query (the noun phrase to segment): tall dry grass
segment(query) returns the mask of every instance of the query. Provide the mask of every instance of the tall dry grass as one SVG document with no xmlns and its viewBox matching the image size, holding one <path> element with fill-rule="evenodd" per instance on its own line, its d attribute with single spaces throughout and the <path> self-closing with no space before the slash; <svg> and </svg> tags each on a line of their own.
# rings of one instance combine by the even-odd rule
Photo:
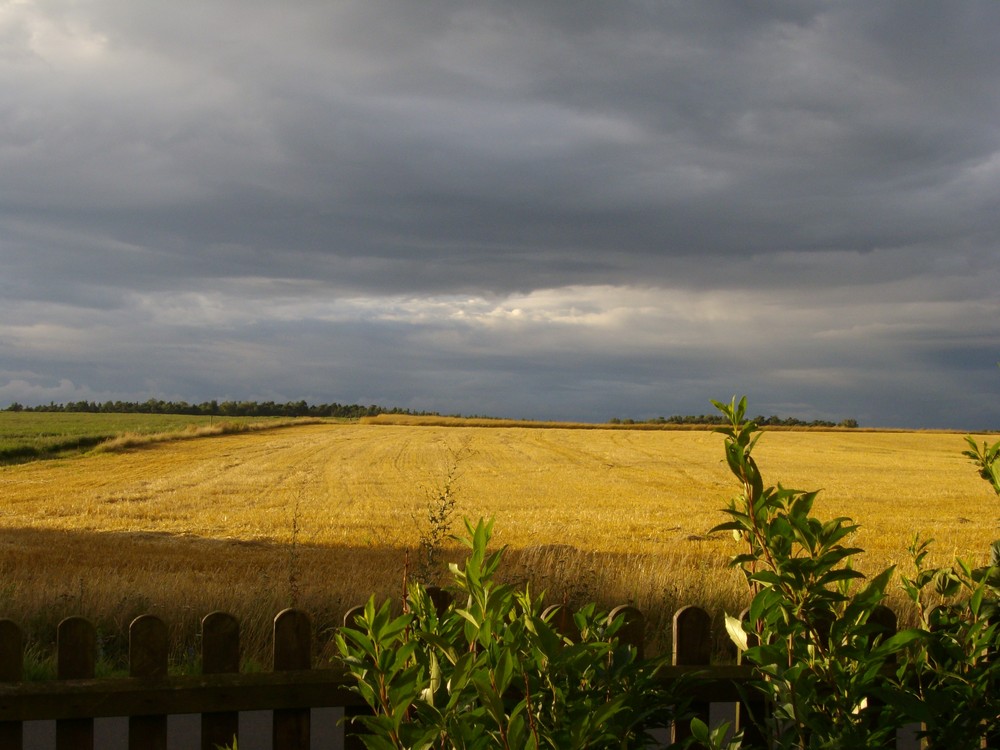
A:
<svg viewBox="0 0 1000 750">
<path fill-rule="evenodd" d="M 97 444 L 93 449 L 94 453 L 119 452 L 161 443 L 232 434 L 263 431 L 296 425 L 317 424 L 327 423 L 329 420 L 306 418 L 270 419 L 266 421 L 240 421 L 228 420 L 206 425 L 188 424 L 183 429 L 155 432 L 142 432 L 124 431 Z"/>
<path fill-rule="evenodd" d="M 726 564 L 737 549 L 729 536 L 709 533 L 734 488 L 722 460 L 722 437 L 707 431 L 640 431 L 313 424 L 273 430 L 152 444 L 142 448 L 0 469 L 0 614 L 26 625 L 35 643 L 48 644 L 61 617 L 79 613 L 97 621 L 109 655 L 117 659 L 131 617 L 147 610 L 162 615 L 173 632 L 176 662 L 184 662 L 196 649 L 197 622 L 207 612 L 222 608 L 241 617 L 248 659 L 265 662 L 271 619 L 280 609 L 295 604 L 315 613 L 319 638 L 368 595 L 399 598 L 407 554 L 417 550 L 428 500 L 450 475 L 459 518 L 495 517 L 495 543 L 509 546 L 502 576 L 547 592 L 549 602 L 633 604 L 649 614 L 651 642 L 664 648 L 673 610 L 696 603 L 718 613 L 739 611 L 745 604 L 739 578 Z M 960 553 L 981 564 L 998 527 L 995 500 L 962 456 L 961 436 L 918 433 L 768 432 L 756 452 L 767 482 L 823 491 L 815 509 L 823 517 L 850 515 L 863 525 L 853 541 L 867 550 L 860 563 L 869 571 L 906 561 L 905 549 L 916 530 L 935 537 L 938 563 Z M 459 547 L 443 549 L 443 559 L 458 560 Z"/>
</svg>

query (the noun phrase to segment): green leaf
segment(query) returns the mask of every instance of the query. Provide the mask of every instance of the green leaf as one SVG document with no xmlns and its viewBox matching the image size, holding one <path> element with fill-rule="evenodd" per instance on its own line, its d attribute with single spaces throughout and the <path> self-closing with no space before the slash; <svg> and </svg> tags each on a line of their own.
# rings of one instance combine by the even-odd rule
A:
<svg viewBox="0 0 1000 750">
<path fill-rule="evenodd" d="M 961 582 L 950 569 L 940 569 L 934 577 L 935 589 L 938 594 L 944 597 L 950 597 L 956 595 L 959 591 L 961 587 Z"/>
<path fill-rule="evenodd" d="M 983 602 L 986 586 L 981 584 L 975 588 L 969 600 L 969 607 L 974 616 L 978 616 Z"/>
<path fill-rule="evenodd" d="M 749 621 L 752 623 L 763 620 L 765 612 L 776 607 L 781 598 L 779 593 L 773 589 L 763 589 L 753 598 L 749 611 Z"/>
<path fill-rule="evenodd" d="M 731 616 L 727 613 L 725 616 L 725 624 L 727 632 L 734 644 L 738 647 L 741 652 L 745 652 L 748 648 L 747 634 L 744 629 L 742 621 L 737 618 Z"/>
<path fill-rule="evenodd" d="M 927 636 L 927 632 L 917 629 L 911 628 L 897 632 L 884 641 L 881 646 L 887 653 L 893 653 Z"/>
<path fill-rule="evenodd" d="M 340 632 L 342 636 L 342 641 L 341 653 L 345 655 L 355 652 L 345 640 L 349 640 L 369 658 L 374 659 L 376 651 L 373 641 L 362 631 L 348 628 L 342 628 Z"/>
<path fill-rule="evenodd" d="M 453 665 L 456 661 L 458 656 L 451 640 L 437 633 L 420 630 L 415 633 L 416 637 L 426 642 L 435 648 Z"/>
<path fill-rule="evenodd" d="M 393 640 L 412 625 L 413 619 L 411 614 L 405 613 L 388 622 L 380 621 L 380 627 L 373 629 L 373 639 L 384 642 Z"/>
<path fill-rule="evenodd" d="M 864 579 L 865 575 L 858 571 L 847 569 L 837 569 L 829 572 L 820 577 L 819 582 L 823 585 L 845 580 Z"/>
<path fill-rule="evenodd" d="M 440 688 L 442 683 L 442 675 L 441 668 L 435 653 L 432 650 L 429 654 L 429 678 L 427 687 L 423 692 L 421 696 L 424 701 L 431 706 L 434 706 L 434 696 Z"/>
<path fill-rule="evenodd" d="M 497 691 L 501 693 L 505 693 L 511 683 L 515 670 L 514 658 L 510 650 L 502 650 L 498 659 L 494 675 Z"/>
<path fill-rule="evenodd" d="M 775 572 L 768 570 L 762 570 L 750 575 L 749 580 L 753 582 L 763 583 L 772 586 L 778 586 L 782 584 L 782 578 Z"/>
<path fill-rule="evenodd" d="M 810 513 L 818 493 L 811 492 L 799 495 L 793 501 L 790 508 L 790 515 L 805 517 Z"/>
<path fill-rule="evenodd" d="M 691 736 L 699 743 L 707 746 L 709 741 L 709 730 L 705 722 L 695 716 L 690 722 L 690 728 Z"/>
<path fill-rule="evenodd" d="M 454 668 L 448 681 L 448 688 L 450 693 L 457 693 L 463 690 L 468 683 L 473 670 L 476 666 L 477 657 L 475 653 L 467 652 L 455 663 Z"/>
<path fill-rule="evenodd" d="M 709 529 L 708 533 L 711 534 L 721 531 L 727 531 L 731 530 L 736 531 L 743 531 L 748 527 L 745 523 L 738 521 L 730 521 L 715 526 Z"/>
<path fill-rule="evenodd" d="M 460 609 L 456 608 L 454 611 L 456 615 L 457 615 L 468 621 L 470 623 L 477 629 L 480 627 L 480 621 L 471 613 L 465 609 Z"/>
<path fill-rule="evenodd" d="M 490 682 L 488 673 L 484 670 L 472 673 L 472 681 L 476 689 L 482 705 L 497 727 L 504 726 L 506 713 L 501 698 L 496 692 Z"/>
<path fill-rule="evenodd" d="M 872 689 L 873 695 L 885 703 L 896 708 L 910 721 L 921 723 L 930 722 L 937 718 L 933 707 L 926 701 L 921 699 L 918 695 L 907 690 L 889 686 L 882 687 L 875 685 Z"/>
</svg>

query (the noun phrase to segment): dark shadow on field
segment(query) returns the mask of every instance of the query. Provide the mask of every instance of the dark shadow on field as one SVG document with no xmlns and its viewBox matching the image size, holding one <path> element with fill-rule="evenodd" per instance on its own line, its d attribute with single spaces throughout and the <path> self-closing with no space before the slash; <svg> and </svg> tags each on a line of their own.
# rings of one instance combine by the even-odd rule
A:
<svg viewBox="0 0 1000 750">
<path fill-rule="evenodd" d="M 54 644 L 57 625 L 65 617 L 79 614 L 97 623 L 107 657 L 121 662 L 127 649 L 128 624 L 139 614 L 153 613 L 164 619 L 170 629 L 176 662 L 196 661 L 200 618 L 214 610 L 228 611 L 241 619 L 245 660 L 266 668 L 273 618 L 280 610 L 294 605 L 311 613 L 316 633 L 317 658 L 326 659 L 333 653 L 328 639 L 348 610 L 374 596 L 378 603 L 390 598 L 399 609 L 405 580 L 413 580 L 417 549 L 390 544 L 353 546 L 212 538 L 156 532 L 93 532 L 0 527 L 0 616 L 14 620 L 24 628 L 29 641 L 46 651 Z M 692 568 L 687 583 L 662 571 L 669 561 L 655 556 L 588 552 L 566 545 L 553 544 L 506 550 L 498 580 L 529 589 L 535 597 L 545 591 L 545 602 L 575 608 L 592 601 L 606 611 L 620 604 L 633 604 L 648 617 L 647 641 L 655 651 L 666 646 L 673 611 L 685 604 L 698 604 L 722 614 L 719 602 L 691 600 L 691 593 L 704 589 L 698 580 L 725 571 L 726 553 L 720 545 L 701 570 Z M 447 562 L 460 562 L 465 552 L 459 546 L 442 549 L 436 568 L 440 573 L 426 583 L 448 586 Z M 739 603 L 728 604 L 729 611 L 738 611 Z"/>
<path fill-rule="evenodd" d="M 0 449 L 0 466 L 4 466 L 28 463 L 36 461 L 54 460 L 84 453 L 112 437 L 111 435 L 98 435 L 67 438 L 63 440 L 55 440 L 40 446 L 32 445 L 18 445 Z"/>
</svg>

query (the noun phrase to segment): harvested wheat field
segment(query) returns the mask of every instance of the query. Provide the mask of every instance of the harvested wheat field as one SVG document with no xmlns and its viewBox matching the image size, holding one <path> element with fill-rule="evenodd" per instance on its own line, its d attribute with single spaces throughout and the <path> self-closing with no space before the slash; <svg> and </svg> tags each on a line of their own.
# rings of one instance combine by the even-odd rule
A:
<svg viewBox="0 0 1000 750">
<path fill-rule="evenodd" d="M 63 616 L 80 613 L 99 622 L 110 653 L 136 613 L 156 611 L 173 627 L 178 643 L 193 643 L 199 617 L 216 608 L 241 616 L 251 658 L 265 645 L 271 617 L 284 606 L 297 605 L 315 613 L 321 634 L 370 594 L 398 597 L 405 571 L 416 572 L 418 542 L 432 531 L 427 514 L 454 500 L 452 531 L 461 530 L 461 518 L 494 517 L 496 543 L 510 546 L 503 576 L 512 581 L 530 580 L 554 601 L 634 604 L 650 614 L 650 641 L 662 644 L 674 608 L 688 603 L 737 612 L 743 605 L 738 576 L 725 565 L 737 548 L 729 535 L 708 533 L 735 487 L 723 461 L 722 437 L 709 431 L 594 430 L 382 425 L 329 423 L 155 444 L 126 451 L 0 468 L 0 616 L 18 620 L 43 646 Z M 863 525 L 853 542 L 868 550 L 861 565 L 869 570 L 908 562 L 906 549 L 916 531 L 934 538 L 938 564 L 957 554 L 981 564 L 998 529 L 996 499 L 961 453 L 965 441 L 957 434 L 842 431 L 768 431 L 755 451 L 766 482 L 804 489 L 824 489 L 814 510 L 824 519 L 846 514 Z"/>
</svg>

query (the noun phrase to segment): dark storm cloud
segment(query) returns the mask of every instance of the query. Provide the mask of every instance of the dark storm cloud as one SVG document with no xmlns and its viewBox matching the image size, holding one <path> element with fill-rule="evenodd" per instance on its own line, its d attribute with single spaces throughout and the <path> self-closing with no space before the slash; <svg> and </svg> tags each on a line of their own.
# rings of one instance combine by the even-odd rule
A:
<svg viewBox="0 0 1000 750">
<path fill-rule="evenodd" d="M 805 416 L 855 416 L 869 423 L 996 424 L 1000 210 L 1000 55 L 994 49 L 1000 9 L 996 3 L 562 2 L 186 2 L 155 6 L 108 0 L 89 4 L 19 2 L 0 8 L 0 401 L 101 397 L 247 397 L 367 400 L 441 410 L 600 419 L 706 409 L 708 398 L 746 390 L 764 404 Z"/>
</svg>

